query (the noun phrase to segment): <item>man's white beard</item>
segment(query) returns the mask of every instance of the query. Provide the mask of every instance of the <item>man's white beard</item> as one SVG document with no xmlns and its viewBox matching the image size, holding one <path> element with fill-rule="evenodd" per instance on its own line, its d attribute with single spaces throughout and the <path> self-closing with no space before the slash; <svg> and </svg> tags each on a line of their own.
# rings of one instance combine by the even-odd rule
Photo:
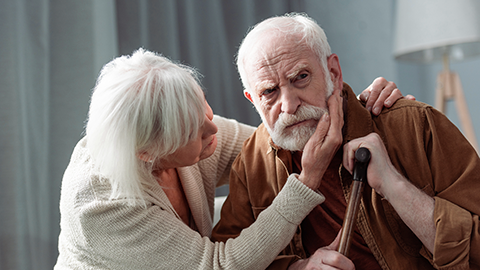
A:
<svg viewBox="0 0 480 270">
<path fill-rule="evenodd" d="M 310 105 L 301 105 L 293 115 L 289 114 L 281 113 L 278 119 L 275 123 L 273 130 L 267 123 L 262 113 L 260 115 L 265 126 L 275 144 L 284 149 L 292 151 L 302 151 L 309 139 L 315 132 L 317 124 L 314 125 L 303 125 L 299 127 L 293 127 L 286 130 L 287 127 L 302 121 L 314 119 L 316 124 L 318 122 L 324 113 L 328 112 L 328 110 Z"/>
<path fill-rule="evenodd" d="M 273 129 L 269 126 L 262 112 L 259 114 L 273 141 L 276 145 L 284 149 L 292 151 L 303 151 L 306 144 L 315 131 L 317 125 L 323 114 L 328 112 L 328 109 L 326 109 L 307 104 L 305 105 L 300 105 L 294 115 L 282 113 L 280 114 L 278 119 L 275 123 Z M 334 87 L 329 73 L 325 73 L 328 75 L 325 77 L 326 85 L 326 93 L 327 99 L 333 93 Z M 309 120 L 310 119 L 314 119 L 316 124 L 314 126 L 308 125 L 304 125 L 299 127 L 289 128 L 288 131 L 285 130 L 287 127 L 305 120 Z"/>
</svg>

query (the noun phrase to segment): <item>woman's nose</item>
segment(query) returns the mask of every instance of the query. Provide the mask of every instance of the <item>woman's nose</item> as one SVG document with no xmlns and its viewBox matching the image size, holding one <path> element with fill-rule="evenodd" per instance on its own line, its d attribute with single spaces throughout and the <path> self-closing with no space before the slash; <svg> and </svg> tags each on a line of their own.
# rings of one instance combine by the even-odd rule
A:
<svg viewBox="0 0 480 270">
<path fill-rule="evenodd" d="M 218 128 L 214 122 L 212 121 L 213 117 L 211 118 L 207 115 L 205 122 L 204 137 L 207 137 L 215 134 L 218 132 Z"/>
<path fill-rule="evenodd" d="M 213 117 L 214 117 L 213 111 L 207 102 L 206 101 L 207 113 L 206 111 L 205 128 L 205 132 L 204 130 L 205 137 L 215 134 L 218 132 L 218 128 L 213 121 Z"/>
</svg>

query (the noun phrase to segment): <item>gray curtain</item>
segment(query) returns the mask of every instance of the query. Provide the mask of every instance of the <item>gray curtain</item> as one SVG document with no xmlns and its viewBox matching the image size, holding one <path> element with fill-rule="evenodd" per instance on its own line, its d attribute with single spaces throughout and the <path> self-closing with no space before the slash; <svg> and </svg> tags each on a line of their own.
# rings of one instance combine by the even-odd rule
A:
<svg viewBox="0 0 480 270">
<path fill-rule="evenodd" d="M 204 75 L 202 83 L 215 113 L 254 125 L 261 123 L 256 112 L 244 97 L 234 63 L 236 49 L 249 27 L 265 18 L 293 11 L 306 12 L 324 27 L 334 52 L 339 54 L 345 81 L 349 82 L 358 93 L 379 75 L 396 82 L 404 93 L 411 93 L 421 100 L 432 104 L 435 90 L 423 91 L 427 88 L 434 88 L 434 77 L 439 66 L 422 67 L 396 63 L 391 56 L 393 0 L 340 1 L 336 0 L 154 0 L 0 0 L 0 270 L 31 269 L 52 269 L 57 257 L 57 240 L 60 229 L 58 204 L 62 176 L 76 142 L 81 138 L 88 108 L 89 97 L 100 68 L 111 59 L 122 54 L 129 54 L 141 47 L 161 53 L 170 58 L 195 67 Z M 475 60 L 457 68 L 469 71 L 470 81 L 462 77 L 467 96 L 472 103 L 480 98 L 467 89 L 475 87 L 480 61 Z M 475 117 L 474 104 L 469 104 L 475 127 L 479 130 L 480 122 Z"/>
<path fill-rule="evenodd" d="M 296 10 L 302 10 L 302 1 L 275 0 L 261 1 L 248 0 L 204 1 L 180 0 L 149 1 L 143 0 L 137 1 L 117 0 L 117 7 L 118 45 L 120 54 L 128 54 L 140 47 L 159 52 L 170 58 L 195 67 L 204 75 L 202 83 L 207 95 L 207 99 L 215 112 L 227 117 L 235 118 L 240 121 L 256 125 L 261 122 L 255 111 L 251 109 L 249 103 L 243 96 L 243 90 L 234 65 L 236 49 L 243 38 L 248 28 L 260 20 L 270 16 Z"/>
<path fill-rule="evenodd" d="M 195 66 L 204 76 L 203 83 L 212 106 L 217 113 L 256 125 L 259 121 L 255 112 L 243 97 L 242 90 L 234 66 L 234 53 L 248 27 L 264 17 L 287 12 L 295 1 L 262 1 L 260 6 L 254 1 L 133 1 L 91 0 L 87 1 L 41 0 L 1 0 L 0 5 L 0 105 L 0 269 L 52 269 L 58 255 L 57 240 L 59 232 L 59 202 L 61 179 L 75 144 L 81 138 L 88 108 L 89 97 L 99 71 L 103 65 L 116 56 L 130 53 L 140 47 L 156 51 L 182 63 Z"/>
<path fill-rule="evenodd" d="M 1 119 L 0 140 L 0 269 L 52 269 L 57 255 L 57 241 L 59 230 L 59 212 L 58 207 L 61 178 L 75 143 L 81 136 L 88 106 L 89 95 L 100 67 L 117 54 L 115 6 L 113 1 L 51 1 L 9 0 L 0 2 L 0 115 Z"/>
</svg>

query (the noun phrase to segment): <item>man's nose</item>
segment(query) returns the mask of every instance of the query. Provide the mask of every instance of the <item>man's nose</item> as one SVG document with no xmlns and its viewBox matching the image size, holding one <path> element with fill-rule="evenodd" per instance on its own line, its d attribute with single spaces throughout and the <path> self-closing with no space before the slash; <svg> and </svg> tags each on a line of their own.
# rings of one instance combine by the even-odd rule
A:
<svg viewBox="0 0 480 270">
<path fill-rule="evenodd" d="M 285 88 L 287 89 L 281 89 L 281 95 L 280 99 L 281 103 L 281 107 L 282 113 L 293 114 L 295 114 L 296 111 L 301 104 L 301 100 L 296 90 L 295 89 L 291 89 Z"/>
</svg>

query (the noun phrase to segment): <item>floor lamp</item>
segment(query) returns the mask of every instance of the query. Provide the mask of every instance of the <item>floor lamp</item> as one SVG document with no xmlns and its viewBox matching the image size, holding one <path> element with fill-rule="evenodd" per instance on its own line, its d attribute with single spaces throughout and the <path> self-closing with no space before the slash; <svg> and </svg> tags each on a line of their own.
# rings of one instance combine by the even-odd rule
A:
<svg viewBox="0 0 480 270">
<path fill-rule="evenodd" d="M 480 54 L 480 1 L 475 0 L 396 0 L 396 12 L 394 54 L 396 59 L 424 63 L 443 61 L 443 69 L 438 75 L 435 107 L 441 112 L 445 112 L 445 102 L 450 99 L 455 101 L 458 115 L 461 123 L 461 127 L 465 136 L 478 151 L 478 145 L 462 87 L 458 74 L 450 70 L 450 61 L 460 60 Z"/>
</svg>

